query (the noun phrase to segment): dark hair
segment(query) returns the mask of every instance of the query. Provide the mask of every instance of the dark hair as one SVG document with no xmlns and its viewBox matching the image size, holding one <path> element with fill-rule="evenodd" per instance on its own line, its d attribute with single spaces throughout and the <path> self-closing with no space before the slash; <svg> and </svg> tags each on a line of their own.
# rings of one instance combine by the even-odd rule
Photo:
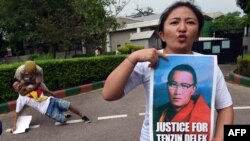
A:
<svg viewBox="0 0 250 141">
<path fill-rule="evenodd" d="M 185 2 L 179 1 L 175 3 L 166 9 L 165 9 L 160 18 L 158 26 L 158 32 L 163 32 L 164 26 L 164 24 L 166 20 L 172 11 L 175 10 L 175 9 L 183 6 L 188 8 L 192 10 L 197 18 L 199 23 L 199 29 L 198 27 L 199 32 L 200 32 L 203 26 L 204 22 L 204 17 L 200 9 L 196 6 L 189 2 Z M 166 42 L 161 41 L 162 43 L 162 48 L 165 48 L 166 44 Z"/>
<path fill-rule="evenodd" d="M 16 81 L 20 81 L 16 78 L 12 78 L 9 82 L 11 89 L 13 89 L 13 85 Z"/>
<path fill-rule="evenodd" d="M 195 87 L 197 83 L 197 79 L 195 71 L 190 65 L 186 64 L 180 64 L 182 65 L 178 65 L 173 68 L 170 72 L 168 76 L 168 81 L 172 81 L 173 76 L 176 71 L 183 71 L 191 73 L 193 77 L 193 82 L 194 80 L 193 84 Z"/>
</svg>

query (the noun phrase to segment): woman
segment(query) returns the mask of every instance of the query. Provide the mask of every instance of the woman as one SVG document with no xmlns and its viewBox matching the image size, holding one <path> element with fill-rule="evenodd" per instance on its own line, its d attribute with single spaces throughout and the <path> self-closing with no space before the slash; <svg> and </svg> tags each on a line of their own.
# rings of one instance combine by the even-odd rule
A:
<svg viewBox="0 0 250 141">
<path fill-rule="evenodd" d="M 140 141 L 149 141 L 149 96 L 150 74 L 150 67 L 154 67 L 157 63 L 159 57 L 166 58 L 167 54 L 191 54 L 195 55 L 199 53 L 192 52 L 192 45 L 198 38 L 203 25 L 203 16 L 200 10 L 195 6 L 188 2 L 177 2 L 171 6 L 163 12 L 160 19 L 159 28 L 159 35 L 164 49 L 160 50 L 153 49 L 153 48 L 136 51 L 129 55 L 108 77 L 105 82 L 103 90 L 103 98 L 109 101 L 116 100 L 121 98 L 138 85 L 143 84 L 145 89 L 146 99 L 146 112 L 141 134 Z M 218 113 L 216 125 L 216 129 L 215 133 L 214 140 L 219 141 L 223 141 L 223 126 L 226 124 L 232 124 L 233 120 L 233 115 L 232 100 L 230 94 L 228 90 L 222 73 L 217 65 L 217 72 L 218 70 L 216 93 L 215 103 L 215 107 Z"/>
</svg>

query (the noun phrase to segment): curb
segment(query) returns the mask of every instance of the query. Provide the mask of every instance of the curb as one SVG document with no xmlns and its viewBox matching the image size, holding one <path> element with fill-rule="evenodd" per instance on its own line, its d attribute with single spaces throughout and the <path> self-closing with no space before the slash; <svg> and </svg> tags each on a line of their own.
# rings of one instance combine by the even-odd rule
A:
<svg viewBox="0 0 250 141">
<path fill-rule="evenodd" d="M 69 96 L 71 96 L 87 92 L 98 89 L 102 88 L 104 85 L 104 81 L 98 81 L 100 82 L 89 83 L 91 84 L 86 84 L 74 87 L 61 90 L 54 91 L 54 93 L 55 97 L 59 98 L 63 98 Z M 15 110 L 16 106 L 16 100 L 12 100 L 14 101 L 4 102 L 6 103 L 0 103 L 0 114 L 7 113 Z"/>
<path fill-rule="evenodd" d="M 234 83 L 242 85 L 249 87 L 250 87 L 250 78 L 248 77 L 247 77 L 234 73 L 234 71 L 233 71 L 229 73 L 229 75 L 228 79 Z"/>
</svg>

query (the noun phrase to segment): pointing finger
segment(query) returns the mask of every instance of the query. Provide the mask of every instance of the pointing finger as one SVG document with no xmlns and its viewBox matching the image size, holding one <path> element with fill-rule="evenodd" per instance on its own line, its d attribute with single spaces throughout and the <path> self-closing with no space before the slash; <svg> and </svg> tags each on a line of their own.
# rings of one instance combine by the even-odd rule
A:
<svg viewBox="0 0 250 141">
<path fill-rule="evenodd" d="M 163 58 L 164 59 L 168 60 L 168 59 L 167 55 L 159 51 L 157 51 L 158 56 Z"/>
</svg>

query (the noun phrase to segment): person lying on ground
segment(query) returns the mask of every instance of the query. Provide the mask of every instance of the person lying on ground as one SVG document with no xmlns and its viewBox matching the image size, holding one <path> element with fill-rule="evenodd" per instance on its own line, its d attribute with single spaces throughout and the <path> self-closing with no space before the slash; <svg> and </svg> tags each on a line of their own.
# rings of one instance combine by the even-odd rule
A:
<svg viewBox="0 0 250 141">
<path fill-rule="evenodd" d="M 28 106 L 33 108 L 40 112 L 40 113 L 49 117 L 60 123 L 65 124 L 66 122 L 66 118 L 64 114 L 64 112 L 68 111 L 68 110 L 77 115 L 80 116 L 84 123 L 91 123 L 91 122 L 88 117 L 80 112 L 77 108 L 73 107 L 71 103 L 68 101 L 50 96 L 45 96 L 43 91 L 42 89 L 38 89 L 27 94 L 24 94 L 25 90 L 23 90 L 28 88 L 26 87 L 32 87 L 30 86 L 26 86 L 17 79 L 16 80 L 15 78 L 11 80 L 11 86 L 14 91 L 19 94 L 18 98 L 16 101 L 16 110 L 14 118 L 12 131 L 15 131 L 16 127 L 17 120 L 22 110 L 23 110 L 24 106 Z M 32 95 L 31 93 L 33 93 L 33 97 Z"/>
</svg>

